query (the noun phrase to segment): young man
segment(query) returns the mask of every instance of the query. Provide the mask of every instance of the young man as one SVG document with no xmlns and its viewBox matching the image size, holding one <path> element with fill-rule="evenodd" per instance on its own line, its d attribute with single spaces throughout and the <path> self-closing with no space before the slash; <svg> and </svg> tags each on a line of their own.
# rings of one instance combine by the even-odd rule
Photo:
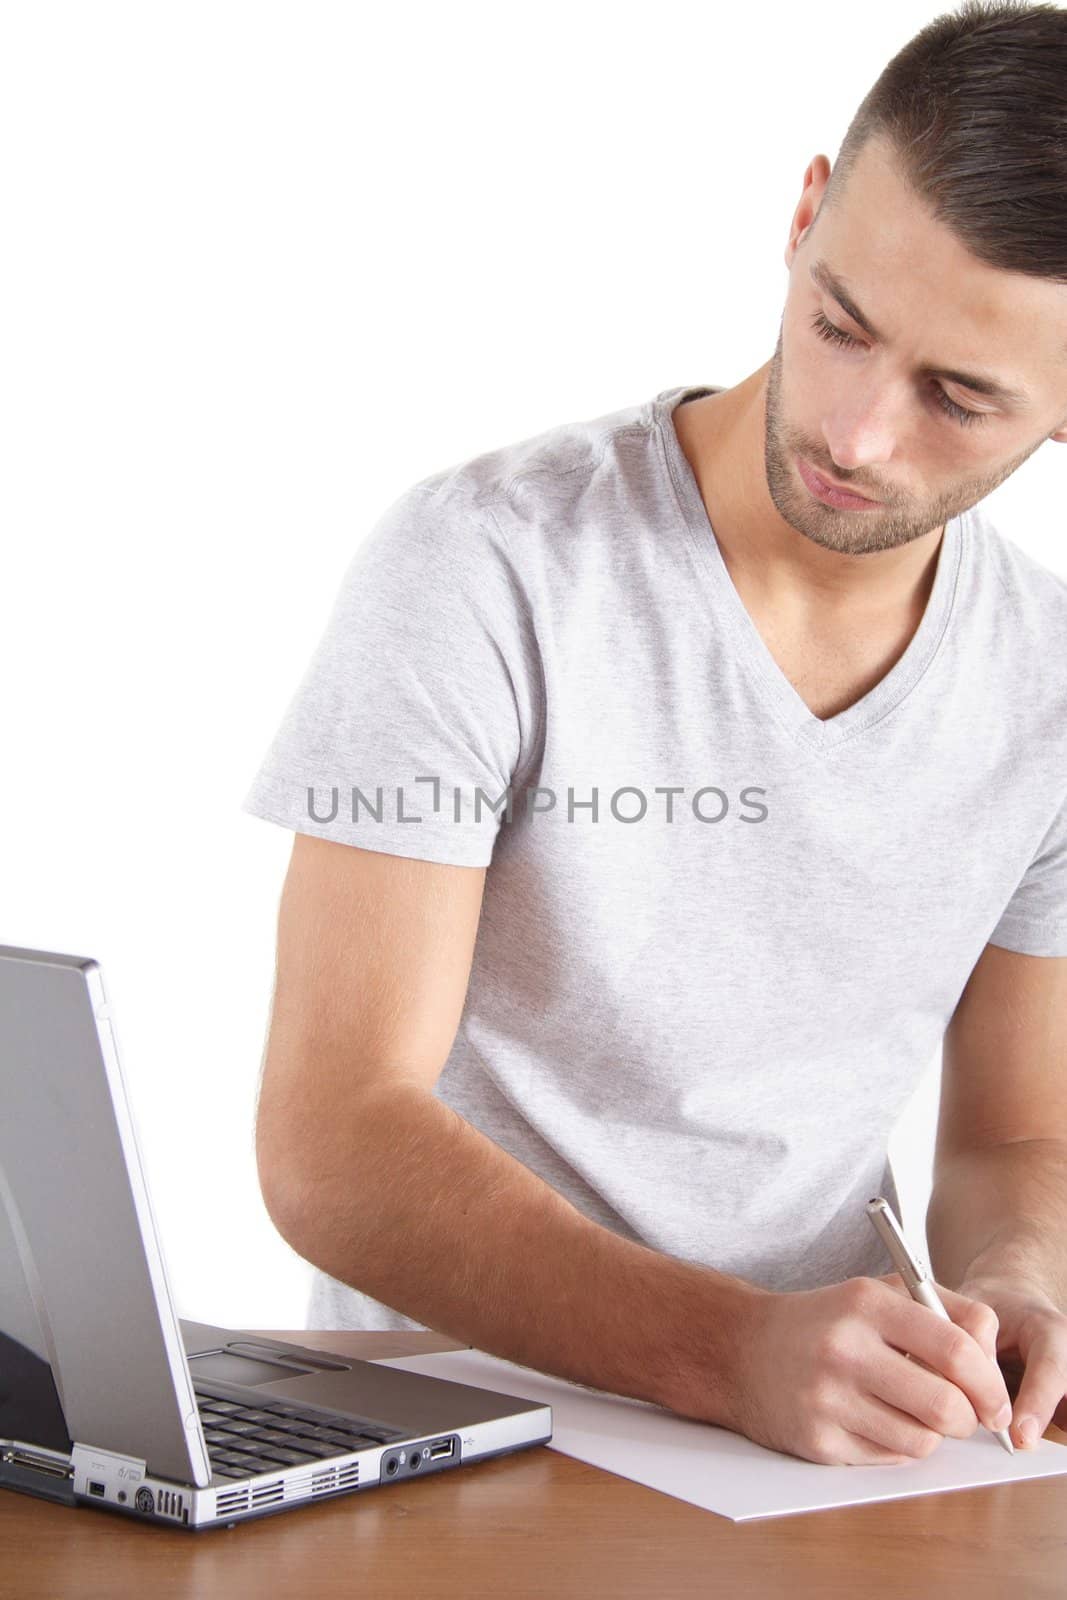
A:
<svg viewBox="0 0 1067 1600">
<path fill-rule="evenodd" d="M 311 1309 L 315 1326 L 432 1327 L 513 1361 L 712 1421 L 804 1458 L 831 1463 L 909 1461 L 1012 1410 L 996 1354 L 1024 1369 L 1013 1422 L 1060 1420 L 1067 1360 L 1067 586 L 994 529 L 979 503 L 1045 441 L 1067 439 L 1067 15 L 1054 7 L 970 6 L 932 23 L 893 60 L 856 114 L 833 175 L 823 155 L 809 165 L 785 250 L 789 287 L 774 357 L 734 388 L 668 388 L 646 403 L 497 449 L 412 486 L 385 514 L 352 562 L 319 647 L 244 806 L 297 831 L 280 909 L 276 989 L 256 1127 L 261 1185 L 276 1226 L 317 1269 Z M 889 1132 L 943 1040 L 945 1065 L 928 1241 L 950 1323 L 909 1299 L 864 1214 L 869 1196 L 897 1197 L 886 1153 Z"/>
</svg>

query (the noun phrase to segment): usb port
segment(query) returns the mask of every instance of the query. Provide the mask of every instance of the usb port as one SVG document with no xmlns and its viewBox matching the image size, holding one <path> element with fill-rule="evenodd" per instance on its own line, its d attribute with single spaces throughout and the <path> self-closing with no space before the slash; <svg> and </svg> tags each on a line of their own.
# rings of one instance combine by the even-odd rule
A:
<svg viewBox="0 0 1067 1600">
<path fill-rule="evenodd" d="M 454 1453 L 454 1439 L 449 1439 L 431 1446 L 430 1455 L 430 1459 L 434 1460 L 451 1457 Z"/>
<path fill-rule="evenodd" d="M 90 1481 L 88 1484 L 88 1490 L 90 1495 L 101 1497 L 105 1497 L 105 1484 L 98 1482 Z"/>
</svg>

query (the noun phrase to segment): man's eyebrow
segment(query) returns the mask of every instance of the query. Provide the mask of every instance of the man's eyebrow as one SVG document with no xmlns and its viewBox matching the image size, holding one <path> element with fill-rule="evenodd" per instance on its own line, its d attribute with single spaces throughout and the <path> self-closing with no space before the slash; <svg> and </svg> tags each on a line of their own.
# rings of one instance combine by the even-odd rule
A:
<svg viewBox="0 0 1067 1600">
<path fill-rule="evenodd" d="M 986 373 L 940 368 L 927 364 L 920 369 L 923 376 L 945 378 L 997 401 L 1011 409 L 1023 408 L 1030 403 L 1030 397 L 1023 391 L 1010 388 Z M 874 340 L 879 341 L 883 337 L 856 305 L 848 293 L 845 281 L 836 275 L 823 260 L 819 259 L 810 266 L 810 275 L 815 283 L 839 303 L 848 316 L 854 321 Z"/>
</svg>

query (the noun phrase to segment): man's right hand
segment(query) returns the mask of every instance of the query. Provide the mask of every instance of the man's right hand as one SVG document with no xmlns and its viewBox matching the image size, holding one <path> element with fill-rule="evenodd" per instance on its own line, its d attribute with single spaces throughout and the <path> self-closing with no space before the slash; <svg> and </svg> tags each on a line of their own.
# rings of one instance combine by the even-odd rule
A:
<svg viewBox="0 0 1067 1600">
<path fill-rule="evenodd" d="M 746 1333 L 737 1352 L 736 1381 L 730 1385 L 728 1427 L 770 1448 L 821 1464 L 885 1465 L 910 1462 L 930 1456 L 946 1436 L 966 1439 L 981 1425 L 994 1428 L 1010 1422 L 1010 1398 L 995 1358 L 998 1321 L 991 1307 L 935 1285 L 951 1320 L 944 1320 L 910 1296 L 898 1272 L 880 1278 L 858 1277 L 815 1290 L 763 1294 L 750 1302 Z M 999 1424 L 996 1415 L 1006 1405 L 1008 1414 Z"/>
</svg>

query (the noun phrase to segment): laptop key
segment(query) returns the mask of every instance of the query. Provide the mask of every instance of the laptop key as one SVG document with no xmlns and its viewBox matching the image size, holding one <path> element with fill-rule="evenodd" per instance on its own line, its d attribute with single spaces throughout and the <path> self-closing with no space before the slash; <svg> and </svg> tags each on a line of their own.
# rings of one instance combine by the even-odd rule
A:
<svg viewBox="0 0 1067 1600">
<path fill-rule="evenodd" d="M 291 1448 L 298 1449 L 305 1453 L 318 1459 L 337 1456 L 344 1453 L 339 1447 L 320 1440 L 310 1440 L 291 1436 Z"/>
<path fill-rule="evenodd" d="M 325 1445 L 333 1445 L 335 1450 L 362 1450 L 365 1439 L 362 1434 L 342 1434 L 337 1430 L 330 1427 L 315 1427 L 301 1437 L 308 1438 L 316 1438 Z"/>
<path fill-rule="evenodd" d="M 331 1433 L 349 1434 L 355 1436 L 364 1437 L 373 1430 L 373 1425 L 356 1418 L 339 1416 L 322 1425 Z"/>
<path fill-rule="evenodd" d="M 341 1448 L 353 1449 L 362 1447 L 366 1442 L 366 1436 L 354 1431 L 330 1430 L 318 1435 L 324 1442 L 334 1444 Z"/>
<path fill-rule="evenodd" d="M 293 1464 L 305 1461 L 309 1458 L 304 1452 L 275 1445 L 264 1451 L 264 1455 L 269 1455 L 271 1460 L 284 1464 Z"/>
<path fill-rule="evenodd" d="M 248 1455 L 242 1456 L 238 1455 L 232 1458 L 232 1464 L 242 1467 L 247 1472 L 252 1474 L 270 1471 L 273 1464 L 256 1456 Z"/>
</svg>

